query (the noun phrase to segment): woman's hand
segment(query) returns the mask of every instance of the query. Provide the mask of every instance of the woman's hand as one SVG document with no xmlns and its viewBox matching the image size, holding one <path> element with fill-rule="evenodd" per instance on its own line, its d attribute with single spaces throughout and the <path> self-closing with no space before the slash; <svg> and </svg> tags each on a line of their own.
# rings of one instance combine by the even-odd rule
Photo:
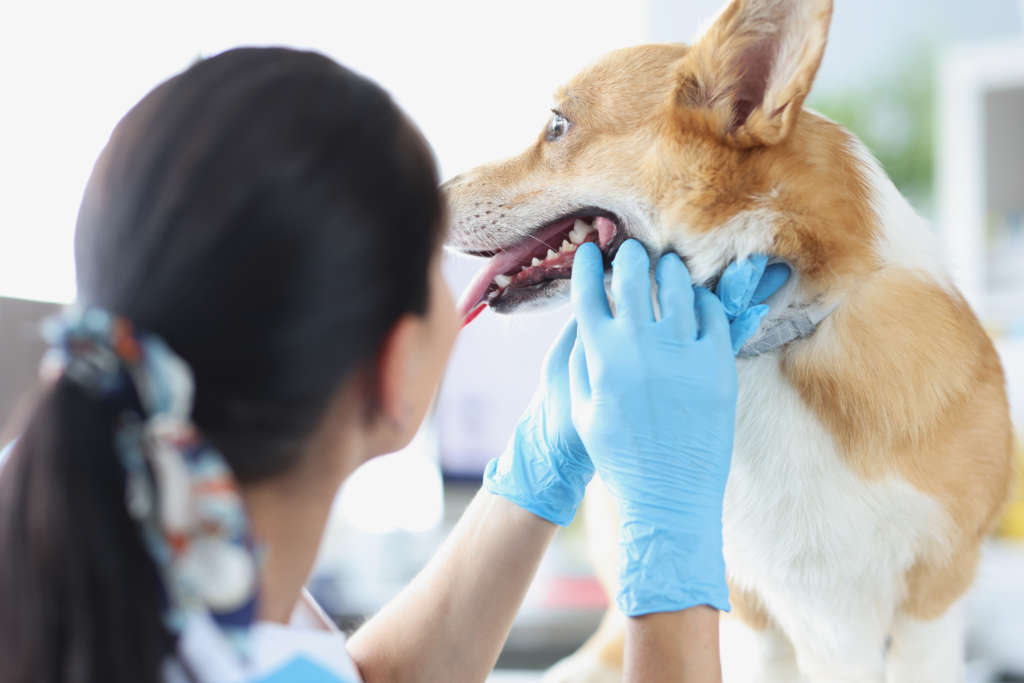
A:
<svg viewBox="0 0 1024 683">
<path fill-rule="evenodd" d="M 484 475 L 485 488 L 556 524 L 565 525 L 572 520 L 594 471 L 590 458 L 571 420 L 569 382 L 569 357 L 577 336 L 577 323 L 571 319 L 548 353 L 541 375 L 541 382 L 530 404 L 517 426 L 503 455 L 489 464 Z M 789 275 L 789 269 L 781 264 L 767 265 L 767 256 L 756 255 L 730 264 L 723 273 L 716 291 L 729 320 L 729 333 L 733 350 L 737 351 L 756 331 L 769 307 L 759 304 L 780 288 Z"/>
<path fill-rule="evenodd" d="M 790 275 L 790 268 L 783 263 L 768 264 L 768 256 L 758 254 L 730 263 L 725 269 L 716 288 L 716 293 L 730 322 L 730 336 L 734 353 L 738 352 L 743 345 L 753 336 L 769 309 L 763 302 L 781 288 Z"/>
<path fill-rule="evenodd" d="M 599 474 L 618 502 L 621 528 L 619 607 L 629 616 L 676 611 L 703 604 L 727 611 L 729 607 L 722 548 L 722 503 L 733 443 L 737 381 L 729 321 L 720 300 L 706 288 L 693 288 L 682 260 L 673 253 L 660 258 L 656 271 L 661 318 L 656 322 L 652 306 L 648 255 L 637 241 L 624 242 L 613 263 L 612 291 L 617 309 L 613 318 L 605 293 L 601 252 L 585 243 L 577 251 L 572 279 L 572 298 L 580 333 L 569 362 L 573 422 Z"/>
<path fill-rule="evenodd" d="M 569 356 L 578 334 L 575 320 L 570 320 L 548 353 L 541 375 L 541 382 L 529 406 L 517 425 L 510 441 L 501 457 L 490 462 L 485 470 L 484 483 L 486 490 L 504 497 L 544 519 L 563 526 L 571 522 L 582 499 L 587 484 L 593 476 L 594 468 L 571 420 L 569 389 Z"/>
</svg>

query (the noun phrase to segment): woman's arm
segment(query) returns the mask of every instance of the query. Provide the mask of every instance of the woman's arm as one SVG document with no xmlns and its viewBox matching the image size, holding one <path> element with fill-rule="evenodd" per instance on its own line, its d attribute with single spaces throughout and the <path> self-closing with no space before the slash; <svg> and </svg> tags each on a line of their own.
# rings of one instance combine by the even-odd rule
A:
<svg viewBox="0 0 1024 683">
<path fill-rule="evenodd" d="M 718 610 L 705 605 L 699 605 L 677 612 L 654 613 L 628 619 L 625 646 L 625 681 L 652 683 L 717 683 L 721 682 L 718 635 Z"/>
<path fill-rule="evenodd" d="M 501 457 L 488 464 L 483 477 L 484 485 L 435 557 L 394 601 L 366 624 L 351 639 L 349 650 L 366 681 L 483 681 L 493 667 L 536 568 L 557 527 L 571 522 L 594 470 L 571 422 L 568 380 L 568 359 L 576 338 L 576 326 L 569 323 L 552 347 L 542 371 L 541 383 Z"/>
<path fill-rule="evenodd" d="M 366 683 L 382 681 L 484 681 L 494 665 L 541 558 L 558 527 L 502 497 L 481 491 L 474 499 L 441 549 L 417 577 L 391 602 L 352 636 L 348 649 Z"/>
</svg>

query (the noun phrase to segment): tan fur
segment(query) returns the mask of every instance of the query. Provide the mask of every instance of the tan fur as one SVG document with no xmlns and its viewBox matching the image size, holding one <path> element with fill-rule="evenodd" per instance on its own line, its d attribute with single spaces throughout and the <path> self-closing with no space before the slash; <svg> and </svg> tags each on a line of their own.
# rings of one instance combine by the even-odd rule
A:
<svg viewBox="0 0 1024 683">
<path fill-rule="evenodd" d="M 867 197 L 867 190 L 856 163 L 847 152 L 848 133 L 821 118 L 801 116 L 792 135 L 778 147 L 741 150 L 725 148 L 704 134 L 678 133 L 676 146 L 666 148 L 664 166 L 685 169 L 684 191 L 675 195 L 663 210 L 671 224 L 687 226 L 690 230 L 711 231 L 742 211 L 762 208 L 777 212 L 781 224 L 773 246 L 773 253 L 795 265 L 807 281 L 818 290 L 830 289 L 860 278 L 877 267 L 871 245 L 877 230 Z"/>
<path fill-rule="evenodd" d="M 994 347 L 963 298 L 902 269 L 877 273 L 849 295 L 849 301 L 827 321 L 820 337 L 811 339 L 783 356 L 786 374 L 842 446 L 849 463 L 866 478 L 876 478 L 896 472 L 922 490 L 939 498 L 957 524 L 957 536 L 951 539 L 950 555 L 919 562 L 908 575 L 907 609 L 915 616 L 928 617 L 942 613 L 967 587 L 972 579 L 980 540 L 993 530 L 1012 484 L 1012 434 L 1002 370 Z"/>
<path fill-rule="evenodd" d="M 756 630 L 762 630 L 772 625 L 772 619 L 765 609 L 757 595 L 750 591 L 735 586 L 730 583 L 730 601 L 732 609 L 731 615 L 740 619 L 746 624 Z"/>
<path fill-rule="evenodd" d="M 1002 370 L 992 343 L 960 295 L 915 272 L 885 262 L 878 248 L 880 230 L 861 162 L 851 152 L 851 136 L 838 125 L 800 110 L 822 56 L 832 2 L 808 0 L 800 17 L 786 19 L 778 10 L 787 2 L 735 0 L 696 46 L 654 45 L 615 51 L 574 79 L 556 95 L 556 108 L 572 122 L 572 129 L 558 145 L 545 142 L 543 135 L 520 157 L 479 168 L 455 180 L 448 188 L 456 216 L 456 247 L 486 249 L 481 237 L 554 188 L 576 184 L 635 196 L 657 230 L 645 238 L 649 248 L 668 250 L 696 235 L 711 235 L 743 211 L 765 211 L 775 217 L 775 232 L 770 252 L 794 265 L 807 299 L 823 294 L 842 303 L 811 338 L 790 345 L 780 356 L 784 375 L 833 436 L 848 464 L 865 480 L 895 475 L 940 502 L 956 528 L 929 556 L 921 557 L 906 575 L 905 613 L 925 620 L 939 616 L 966 591 L 974 575 L 980 542 L 995 524 L 1012 481 L 1011 432 Z M 792 45 L 791 72 L 767 81 L 763 104 L 737 126 L 736 101 L 744 96 L 742 64 L 757 56 L 758 42 L 778 21 L 800 21 L 807 39 Z M 622 661 L 622 621 L 610 616 L 584 648 L 607 663 Z M 735 614 L 757 630 L 774 625 L 756 594 L 732 591 Z M 603 552 L 598 571 L 610 594 L 614 594 L 614 567 Z M 470 206 L 476 215 L 459 214 L 460 207 Z"/>
<path fill-rule="evenodd" d="M 614 52 L 576 78 L 558 93 L 556 108 L 574 121 L 574 131 L 561 146 L 546 145 L 542 136 L 528 151 L 507 161 L 478 168 L 456 187 L 462 192 L 485 193 L 493 187 L 509 188 L 510 194 L 493 213 L 473 221 L 484 228 L 510 208 L 527 203 L 544 187 L 615 172 L 607 181 L 645 196 L 670 225 L 684 226 L 697 231 L 711 231 L 742 211 L 759 207 L 777 210 L 786 224 L 781 230 L 773 252 L 795 265 L 809 282 L 823 289 L 837 285 L 837 280 L 858 278 L 874 267 L 871 244 L 876 228 L 856 162 L 847 151 L 849 136 L 841 128 L 821 119 L 805 115 L 794 117 L 794 133 L 777 147 L 738 149 L 724 145 L 711 131 L 686 126 L 687 112 L 674 106 L 674 97 L 665 97 L 685 75 L 687 47 L 673 45 L 651 45 Z M 770 197 L 775 188 L 784 188 L 777 197 Z M 807 183 L 791 182 L 806 177 Z"/>
</svg>

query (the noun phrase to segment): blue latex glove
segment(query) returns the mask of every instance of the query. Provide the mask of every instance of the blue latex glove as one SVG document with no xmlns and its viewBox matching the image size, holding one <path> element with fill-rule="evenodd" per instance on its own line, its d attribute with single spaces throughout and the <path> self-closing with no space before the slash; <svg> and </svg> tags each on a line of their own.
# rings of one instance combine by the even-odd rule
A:
<svg viewBox="0 0 1024 683">
<path fill-rule="evenodd" d="M 540 517 L 563 526 L 571 522 L 584 495 L 585 489 L 595 470 L 571 420 L 569 392 L 569 356 L 577 336 L 577 324 L 571 319 L 550 350 L 544 364 L 540 384 L 529 406 L 517 425 L 506 449 L 500 458 L 491 461 L 485 470 L 484 485 L 488 491 L 505 497 Z"/>
<path fill-rule="evenodd" d="M 716 289 L 716 293 L 730 322 L 730 334 L 734 355 L 753 336 L 769 309 L 761 303 L 776 292 L 786 281 L 791 273 L 789 267 L 782 263 L 768 265 L 768 257 L 763 255 L 753 255 L 748 258 L 733 262 L 724 270 Z"/>
<path fill-rule="evenodd" d="M 604 288 L 601 255 L 597 248 L 584 243 L 577 251 L 572 277 L 572 300 L 580 333 L 569 362 L 573 422 L 599 474 L 617 501 L 620 519 L 620 557 L 618 606 L 628 616 L 679 610 L 704 603 L 725 611 L 729 606 L 722 547 L 722 504 L 733 444 L 737 380 L 729 322 L 721 301 L 707 289 L 692 287 L 686 266 L 676 254 L 663 255 L 655 269 L 662 320 L 654 321 L 647 253 L 639 243 L 628 239 L 615 256 L 611 289 L 617 312 L 612 317 Z"/>
<path fill-rule="evenodd" d="M 540 385 L 502 456 L 488 464 L 484 477 L 485 488 L 556 524 L 567 525 L 574 516 L 595 469 L 571 421 L 569 392 L 568 361 L 577 333 L 576 322 L 571 320 L 552 347 L 545 362 Z M 717 292 L 727 301 L 726 310 L 735 312 L 730 315 L 733 345 L 736 350 L 753 334 L 767 310 L 767 306 L 746 307 L 751 303 L 758 303 L 778 289 L 788 275 L 788 268 L 780 277 L 773 276 L 772 267 L 765 271 L 766 257 L 753 257 L 730 265 L 723 274 Z"/>
</svg>

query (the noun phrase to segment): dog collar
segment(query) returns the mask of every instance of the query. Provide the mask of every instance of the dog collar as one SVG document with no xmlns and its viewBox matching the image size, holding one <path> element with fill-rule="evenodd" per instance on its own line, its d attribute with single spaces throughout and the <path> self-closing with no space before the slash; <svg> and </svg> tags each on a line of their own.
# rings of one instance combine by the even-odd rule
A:
<svg viewBox="0 0 1024 683">
<path fill-rule="evenodd" d="M 792 306 L 787 309 L 779 316 L 763 322 L 758 331 L 737 353 L 738 358 L 749 358 L 776 350 L 793 341 L 810 336 L 822 321 L 838 308 L 838 302 L 826 303 L 816 299 L 809 302 Z"/>
</svg>

